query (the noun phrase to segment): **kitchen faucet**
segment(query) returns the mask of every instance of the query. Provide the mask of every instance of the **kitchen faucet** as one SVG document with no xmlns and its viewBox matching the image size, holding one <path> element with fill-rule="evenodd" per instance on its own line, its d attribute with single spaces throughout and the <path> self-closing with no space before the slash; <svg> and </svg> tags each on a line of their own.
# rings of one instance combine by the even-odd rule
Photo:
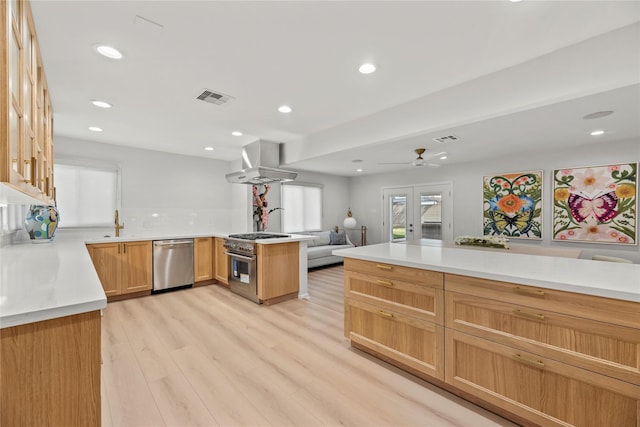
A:
<svg viewBox="0 0 640 427">
<path fill-rule="evenodd" d="M 120 225 L 119 222 L 119 213 L 117 209 L 115 211 L 115 233 L 116 237 L 119 237 L 121 228 L 122 229 L 124 229 L 124 224 Z"/>
</svg>

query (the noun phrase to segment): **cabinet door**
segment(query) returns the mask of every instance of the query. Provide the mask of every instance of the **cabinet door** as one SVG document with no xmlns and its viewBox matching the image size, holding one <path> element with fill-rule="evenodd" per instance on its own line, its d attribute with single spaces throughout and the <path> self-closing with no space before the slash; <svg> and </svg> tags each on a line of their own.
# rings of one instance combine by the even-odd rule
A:
<svg viewBox="0 0 640 427">
<path fill-rule="evenodd" d="M 136 242 L 130 242 L 122 243 L 122 293 L 127 293 L 143 291 L 152 289 L 152 241 L 138 241 Z"/>
<path fill-rule="evenodd" d="M 95 244 L 87 245 L 94 267 L 97 273 L 105 293 L 107 297 L 118 295 L 120 294 L 121 260 L 121 243 L 104 243 L 102 244 Z"/>
<path fill-rule="evenodd" d="M 630 328 L 530 307 L 524 305 L 508 303 L 446 291 L 446 326 L 456 330 L 539 354 L 543 354 L 566 363 L 640 385 L 640 329 Z"/>
<path fill-rule="evenodd" d="M 228 282 L 229 262 L 228 257 L 229 256 L 225 255 L 224 240 L 223 238 L 215 238 L 215 279 L 220 282 L 228 286 Z"/>
<path fill-rule="evenodd" d="M 351 327 L 348 336 L 352 343 L 373 351 L 414 370 L 413 371 L 444 380 L 444 328 L 440 325 L 388 310 L 359 301 L 346 299 L 349 307 L 347 311 Z"/>
<path fill-rule="evenodd" d="M 443 305 L 443 289 L 421 284 L 376 276 L 345 270 L 346 296 L 351 299 L 356 299 L 378 305 L 384 305 L 388 309 L 396 311 L 440 324 L 444 324 Z"/>
<path fill-rule="evenodd" d="M 550 359 L 456 331 L 447 328 L 446 333 L 447 358 L 446 363 L 446 382 L 493 404 L 542 426 L 570 426 L 591 427 L 614 426 L 636 427 L 640 416 L 640 386 L 601 375 Z"/>
<path fill-rule="evenodd" d="M 299 242 L 288 242 L 290 243 L 266 244 L 268 245 L 259 244 L 257 249 L 258 261 L 258 269 L 257 273 L 258 287 L 258 294 L 259 298 L 266 301 L 271 299 L 293 294 L 297 294 L 299 290 Z"/>
<path fill-rule="evenodd" d="M 213 238 L 196 238 L 194 241 L 194 281 L 197 282 L 213 279 L 213 269 L 214 257 Z"/>
</svg>

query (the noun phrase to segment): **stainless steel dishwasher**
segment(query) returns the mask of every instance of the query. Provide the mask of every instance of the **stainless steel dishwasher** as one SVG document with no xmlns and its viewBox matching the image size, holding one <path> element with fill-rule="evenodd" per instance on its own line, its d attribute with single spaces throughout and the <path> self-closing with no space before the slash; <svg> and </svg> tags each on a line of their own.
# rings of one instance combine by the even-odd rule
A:
<svg viewBox="0 0 640 427">
<path fill-rule="evenodd" d="M 176 239 L 174 240 L 167 240 L 153 241 L 153 292 L 159 292 L 180 287 L 188 287 L 193 284 L 194 276 L 194 258 L 193 239 Z"/>
</svg>

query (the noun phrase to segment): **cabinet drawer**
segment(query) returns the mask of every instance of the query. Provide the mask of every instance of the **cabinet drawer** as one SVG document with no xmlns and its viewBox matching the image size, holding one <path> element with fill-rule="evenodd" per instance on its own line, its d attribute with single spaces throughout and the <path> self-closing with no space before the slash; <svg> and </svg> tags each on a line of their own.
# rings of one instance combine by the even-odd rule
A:
<svg viewBox="0 0 640 427">
<path fill-rule="evenodd" d="M 640 385 L 640 330 L 566 315 L 539 309 L 446 291 L 446 327 L 544 355 L 577 366 Z"/>
<path fill-rule="evenodd" d="M 383 310 L 376 306 L 359 301 L 347 300 L 348 308 L 346 312 L 349 317 L 350 325 L 349 339 L 354 342 L 401 363 L 415 370 L 440 379 L 444 379 L 444 328 L 433 323 L 424 321 L 399 313 Z"/>
<path fill-rule="evenodd" d="M 621 381 L 562 363 L 456 331 L 447 328 L 446 333 L 447 356 L 445 382 L 542 426 L 561 426 L 600 427 L 604 426 L 637 427 L 640 414 L 640 386 Z"/>
<path fill-rule="evenodd" d="M 414 316 L 440 324 L 444 322 L 443 309 L 444 303 L 443 290 L 419 284 L 379 277 L 351 271 L 345 271 L 346 297 L 382 306 L 386 309 L 395 311 Z"/>
<path fill-rule="evenodd" d="M 592 319 L 614 324 L 640 329 L 640 303 L 574 293 L 490 280 L 452 274 L 445 274 L 445 290 L 488 298 L 492 299 L 565 314 Z"/>
<path fill-rule="evenodd" d="M 349 258 L 345 258 L 344 263 L 344 271 L 355 271 L 388 279 L 405 281 L 413 283 L 419 283 L 424 285 L 443 289 L 444 273 L 432 271 L 381 263 L 359 260 Z"/>
</svg>

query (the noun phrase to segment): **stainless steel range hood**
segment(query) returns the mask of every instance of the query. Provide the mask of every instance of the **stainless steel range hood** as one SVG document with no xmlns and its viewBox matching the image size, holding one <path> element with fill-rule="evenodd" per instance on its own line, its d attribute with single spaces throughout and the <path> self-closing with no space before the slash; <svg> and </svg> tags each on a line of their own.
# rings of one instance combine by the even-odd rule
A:
<svg viewBox="0 0 640 427">
<path fill-rule="evenodd" d="M 243 147 L 242 156 L 242 170 L 226 174 L 227 181 L 231 183 L 248 184 L 262 184 L 280 181 L 288 181 L 296 179 L 297 173 L 279 169 L 280 157 L 279 152 L 280 144 L 275 142 L 259 140 Z"/>
</svg>

